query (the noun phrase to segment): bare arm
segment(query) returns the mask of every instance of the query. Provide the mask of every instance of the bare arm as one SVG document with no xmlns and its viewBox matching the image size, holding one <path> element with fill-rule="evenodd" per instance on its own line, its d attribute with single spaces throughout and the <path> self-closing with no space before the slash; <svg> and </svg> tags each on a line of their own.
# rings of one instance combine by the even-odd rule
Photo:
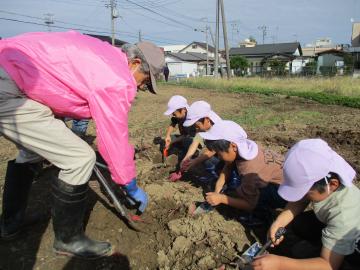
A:
<svg viewBox="0 0 360 270">
<path fill-rule="evenodd" d="M 338 270 L 343 262 L 344 256 L 336 253 L 324 247 L 323 246 L 320 257 L 308 259 L 293 259 L 286 257 L 279 256 L 273 255 L 267 255 L 256 258 L 252 265 L 255 270 L 265 270 L 269 269 L 274 270 L 304 270 L 302 269 L 311 270 Z"/>
<path fill-rule="evenodd" d="M 194 166 L 203 162 L 209 159 L 216 154 L 216 153 L 207 149 L 205 149 L 198 157 L 192 160 L 188 168 L 189 169 Z"/>
<path fill-rule="evenodd" d="M 277 218 L 273 223 L 270 228 L 269 233 L 270 237 L 275 245 L 279 244 L 282 240 L 284 238 L 281 238 L 275 242 L 275 234 L 277 230 L 281 227 L 285 227 L 299 214 L 305 210 L 309 203 L 309 201 L 305 199 L 303 199 L 297 202 L 288 202 L 284 210 Z"/>
<path fill-rule="evenodd" d="M 225 195 L 222 194 L 223 198 L 222 199 L 222 203 L 226 205 L 228 205 L 235 208 L 247 211 L 252 211 L 254 207 L 247 201 L 243 199 L 239 198 L 236 198 Z"/>
<path fill-rule="evenodd" d="M 165 145 L 167 149 L 170 146 L 171 142 L 171 134 L 174 132 L 175 128 L 172 125 L 168 126 L 168 127 L 166 131 L 165 140 Z"/>
<path fill-rule="evenodd" d="M 231 169 L 232 163 L 225 163 L 225 164 L 222 170 L 216 183 L 214 192 L 219 194 L 225 184 L 226 180 L 228 179 L 231 172 Z"/>
<path fill-rule="evenodd" d="M 183 161 L 191 158 L 195 153 L 199 145 L 199 142 L 195 140 L 194 139 L 188 150 L 183 160 Z"/>
</svg>

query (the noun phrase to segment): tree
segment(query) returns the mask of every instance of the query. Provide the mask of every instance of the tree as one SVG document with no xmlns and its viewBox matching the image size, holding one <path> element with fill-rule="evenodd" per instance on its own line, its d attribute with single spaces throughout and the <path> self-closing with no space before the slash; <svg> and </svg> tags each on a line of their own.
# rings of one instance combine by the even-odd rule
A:
<svg viewBox="0 0 360 270">
<path fill-rule="evenodd" d="M 248 39 L 251 41 L 249 42 L 255 42 L 256 43 L 257 42 L 255 38 L 254 37 L 250 35 Z"/>
<path fill-rule="evenodd" d="M 230 65 L 231 69 L 234 69 L 236 75 L 238 76 L 242 74 L 242 71 L 246 69 L 249 65 L 248 60 L 245 58 L 241 56 L 235 56 L 230 59 Z"/>
<path fill-rule="evenodd" d="M 272 72 L 277 75 L 284 75 L 285 73 L 286 62 L 278 60 L 279 59 L 270 59 L 268 62 L 268 64 L 271 68 Z"/>
<path fill-rule="evenodd" d="M 307 75 L 316 75 L 317 67 L 317 61 L 314 59 L 311 60 L 305 64 L 305 66 L 303 70 L 304 74 Z"/>
<path fill-rule="evenodd" d="M 345 64 L 344 70 L 344 74 L 348 75 L 352 74 L 354 67 L 354 57 L 350 54 L 345 54 L 344 57 L 344 66 Z"/>
</svg>

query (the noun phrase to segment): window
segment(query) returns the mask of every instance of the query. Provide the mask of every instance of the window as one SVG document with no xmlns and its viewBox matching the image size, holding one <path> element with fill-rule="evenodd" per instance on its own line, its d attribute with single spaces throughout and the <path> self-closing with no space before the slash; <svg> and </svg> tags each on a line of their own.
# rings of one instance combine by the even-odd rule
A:
<svg viewBox="0 0 360 270">
<path fill-rule="evenodd" d="M 197 44 L 193 44 L 192 47 L 192 49 L 196 49 L 197 48 Z"/>
</svg>

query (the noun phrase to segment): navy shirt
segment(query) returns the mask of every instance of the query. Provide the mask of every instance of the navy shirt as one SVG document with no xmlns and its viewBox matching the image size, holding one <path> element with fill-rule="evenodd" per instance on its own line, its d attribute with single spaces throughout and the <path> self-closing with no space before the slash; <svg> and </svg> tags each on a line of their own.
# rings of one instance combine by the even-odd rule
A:
<svg viewBox="0 0 360 270">
<path fill-rule="evenodd" d="M 184 121 L 185 123 L 186 117 L 182 119 L 179 119 L 175 117 L 172 117 L 171 120 L 171 124 L 169 124 L 173 127 L 176 127 L 177 124 L 181 135 L 194 137 L 196 133 L 196 130 L 194 125 L 189 127 L 184 127 L 183 125 Z"/>
</svg>

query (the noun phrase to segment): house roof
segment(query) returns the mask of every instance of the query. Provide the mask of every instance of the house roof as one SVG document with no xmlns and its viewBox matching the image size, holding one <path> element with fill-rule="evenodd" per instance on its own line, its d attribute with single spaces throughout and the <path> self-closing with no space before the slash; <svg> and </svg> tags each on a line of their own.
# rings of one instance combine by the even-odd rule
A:
<svg viewBox="0 0 360 270">
<path fill-rule="evenodd" d="M 180 52 L 193 45 L 194 44 L 199 46 L 206 50 L 206 43 L 202 42 L 198 42 L 194 41 L 188 45 L 180 51 Z M 215 52 L 215 48 L 209 44 L 208 43 L 208 48 L 209 52 L 215 53 L 213 52 Z"/>
<path fill-rule="evenodd" d="M 338 54 L 342 55 L 347 53 L 343 50 L 335 49 L 330 49 L 325 51 L 319 52 L 315 55 L 331 54 L 335 54 L 340 55 Z"/>
<path fill-rule="evenodd" d="M 92 37 L 97 38 L 101 40 L 109 43 L 112 44 L 112 38 L 109 36 L 98 35 L 92 34 L 85 34 Z M 122 40 L 116 39 L 115 40 L 115 46 L 119 47 L 127 43 L 129 42 L 127 42 Z"/>
<path fill-rule="evenodd" d="M 300 55 L 302 54 L 302 50 L 299 42 L 294 42 L 292 43 L 287 43 L 267 44 L 257 45 L 253 47 L 252 47 L 230 48 L 229 55 L 231 56 L 235 55 L 252 56 L 258 56 L 258 57 L 275 54 L 279 53 L 282 54 L 294 54 L 297 49 L 299 49 Z"/>
<path fill-rule="evenodd" d="M 204 53 L 190 52 L 186 52 L 188 53 L 166 53 L 166 56 L 171 56 L 176 58 L 182 61 L 193 62 L 203 63 L 206 62 L 206 54 Z M 209 56 L 208 59 L 209 62 L 213 62 L 215 58 Z M 220 63 L 225 63 L 225 61 L 224 59 L 220 57 Z"/>
<path fill-rule="evenodd" d="M 169 53 L 165 54 L 168 56 L 172 56 L 178 59 L 183 61 L 194 62 L 198 62 L 202 60 L 201 58 L 200 60 L 200 58 L 188 53 Z"/>
<path fill-rule="evenodd" d="M 206 60 L 206 53 L 191 52 L 187 52 L 187 54 L 190 54 L 200 59 L 201 60 L 207 61 Z M 210 61 L 214 61 L 214 57 L 212 57 L 208 56 L 208 60 Z"/>
<path fill-rule="evenodd" d="M 346 51 L 352 53 L 356 52 L 360 52 L 360 47 L 351 47 L 347 49 L 346 50 Z"/>
<path fill-rule="evenodd" d="M 188 45 L 179 44 L 181 45 L 168 45 L 162 46 L 164 49 L 164 51 L 173 52 L 177 52 L 181 50 L 187 46 Z"/>
<path fill-rule="evenodd" d="M 329 50 L 331 48 L 315 47 L 304 47 L 306 48 L 302 48 L 302 55 L 305 57 L 315 57 L 316 55 L 317 54 L 321 52 Z"/>
</svg>

